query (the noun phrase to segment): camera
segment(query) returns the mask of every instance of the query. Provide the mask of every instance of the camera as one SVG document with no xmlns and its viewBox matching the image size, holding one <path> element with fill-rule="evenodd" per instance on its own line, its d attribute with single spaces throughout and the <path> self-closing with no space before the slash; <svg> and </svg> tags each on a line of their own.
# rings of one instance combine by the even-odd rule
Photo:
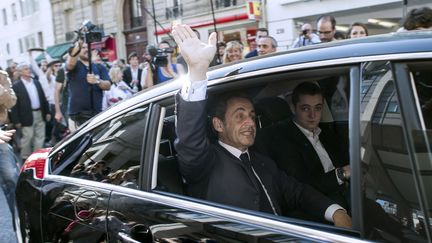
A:
<svg viewBox="0 0 432 243">
<path fill-rule="evenodd" d="M 166 67 L 168 64 L 168 54 L 172 54 L 174 52 L 172 48 L 166 48 L 162 49 L 157 49 L 157 53 L 156 54 L 153 58 L 153 61 L 154 65 L 159 66 Z"/>
<path fill-rule="evenodd" d="M 90 20 L 85 20 L 82 24 L 80 28 L 76 31 L 78 34 L 78 38 L 83 39 L 86 43 L 99 42 L 102 40 L 102 35 L 103 35 L 101 31 L 97 29 L 97 26 L 93 24 Z"/>
<path fill-rule="evenodd" d="M 302 33 L 304 35 L 306 35 L 308 32 L 308 30 L 303 30 Z"/>
</svg>

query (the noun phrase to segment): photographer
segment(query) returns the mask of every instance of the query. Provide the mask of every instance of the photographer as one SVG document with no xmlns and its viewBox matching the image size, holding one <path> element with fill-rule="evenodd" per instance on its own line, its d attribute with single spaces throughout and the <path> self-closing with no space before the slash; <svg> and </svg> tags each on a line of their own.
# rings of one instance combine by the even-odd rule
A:
<svg viewBox="0 0 432 243">
<path fill-rule="evenodd" d="M 68 113 L 70 117 L 76 124 L 78 126 L 91 118 L 102 110 L 102 106 L 103 90 L 109 90 L 111 86 L 111 82 L 109 78 L 107 69 L 102 65 L 97 65 L 91 61 L 91 56 L 88 47 L 91 41 L 95 41 L 95 39 L 86 34 L 84 39 L 82 33 L 79 38 L 70 49 L 66 62 L 66 66 L 68 83 L 67 87 L 69 96 L 68 105 Z"/>
<path fill-rule="evenodd" d="M 304 23 L 301 28 L 301 32 L 299 36 L 294 42 L 291 48 L 298 48 L 298 47 L 310 45 L 320 43 L 321 41 L 318 35 L 312 32 L 312 25 L 308 23 Z"/>
<path fill-rule="evenodd" d="M 148 70 L 146 74 L 145 84 L 143 88 L 148 88 L 152 86 L 175 78 L 179 75 L 185 73 L 183 68 L 180 64 L 172 63 L 172 55 L 175 51 L 173 49 L 167 41 L 162 41 L 159 45 L 157 50 L 148 50 L 149 54 L 153 57 L 153 61 L 148 63 Z"/>
</svg>

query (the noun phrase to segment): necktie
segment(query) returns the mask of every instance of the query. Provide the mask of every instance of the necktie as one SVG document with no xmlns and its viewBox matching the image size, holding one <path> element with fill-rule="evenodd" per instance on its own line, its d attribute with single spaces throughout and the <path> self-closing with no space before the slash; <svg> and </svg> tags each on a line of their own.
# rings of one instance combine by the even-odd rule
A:
<svg viewBox="0 0 432 243">
<path fill-rule="evenodd" d="M 250 160 L 248 153 L 242 153 L 240 156 L 240 160 L 248 166 L 252 171 L 256 179 L 260 185 L 260 194 L 261 202 L 262 202 L 260 206 L 261 211 L 268 212 L 273 212 L 276 216 L 277 214 L 272 201 L 265 187 L 257 173 L 255 171 Z"/>
<path fill-rule="evenodd" d="M 246 164 L 246 165 L 250 165 L 251 166 L 250 160 L 248 154 L 246 153 L 242 153 L 240 156 L 240 160 Z"/>
</svg>

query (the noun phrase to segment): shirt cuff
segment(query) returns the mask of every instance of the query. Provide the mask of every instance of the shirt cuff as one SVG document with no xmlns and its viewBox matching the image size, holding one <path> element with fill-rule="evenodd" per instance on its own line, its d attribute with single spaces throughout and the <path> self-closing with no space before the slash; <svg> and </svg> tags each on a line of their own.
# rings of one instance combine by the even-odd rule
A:
<svg viewBox="0 0 432 243">
<path fill-rule="evenodd" d="M 345 184 L 344 183 L 344 181 L 340 180 L 338 176 L 337 175 L 337 169 L 335 169 L 334 172 L 335 172 L 335 176 L 337 180 L 339 185 Z"/>
<path fill-rule="evenodd" d="M 334 222 L 333 219 L 333 215 L 335 211 L 341 209 L 345 211 L 347 211 L 339 205 L 337 204 L 333 204 L 331 205 L 326 209 L 325 214 L 325 219 L 330 222 Z"/>
<path fill-rule="evenodd" d="M 190 102 L 197 101 L 201 101 L 206 99 L 207 84 L 208 80 L 206 78 L 206 80 L 190 82 L 189 80 L 183 83 L 180 94 L 183 100 L 186 101 Z"/>
</svg>

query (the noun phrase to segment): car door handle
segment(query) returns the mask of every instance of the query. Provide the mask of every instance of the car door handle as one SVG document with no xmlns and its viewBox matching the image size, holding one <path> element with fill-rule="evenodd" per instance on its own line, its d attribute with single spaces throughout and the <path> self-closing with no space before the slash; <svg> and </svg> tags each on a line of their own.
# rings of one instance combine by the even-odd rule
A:
<svg viewBox="0 0 432 243">
<path fill-rule="evenodd" d="M 142 243 L 139 241 L 135 240 L 130 237 L 125 233 L 123 232 L 119 232 L 118 234 L 118 238 L 119 237 L 121 242 L 126 243 Z"/>
</svg>

